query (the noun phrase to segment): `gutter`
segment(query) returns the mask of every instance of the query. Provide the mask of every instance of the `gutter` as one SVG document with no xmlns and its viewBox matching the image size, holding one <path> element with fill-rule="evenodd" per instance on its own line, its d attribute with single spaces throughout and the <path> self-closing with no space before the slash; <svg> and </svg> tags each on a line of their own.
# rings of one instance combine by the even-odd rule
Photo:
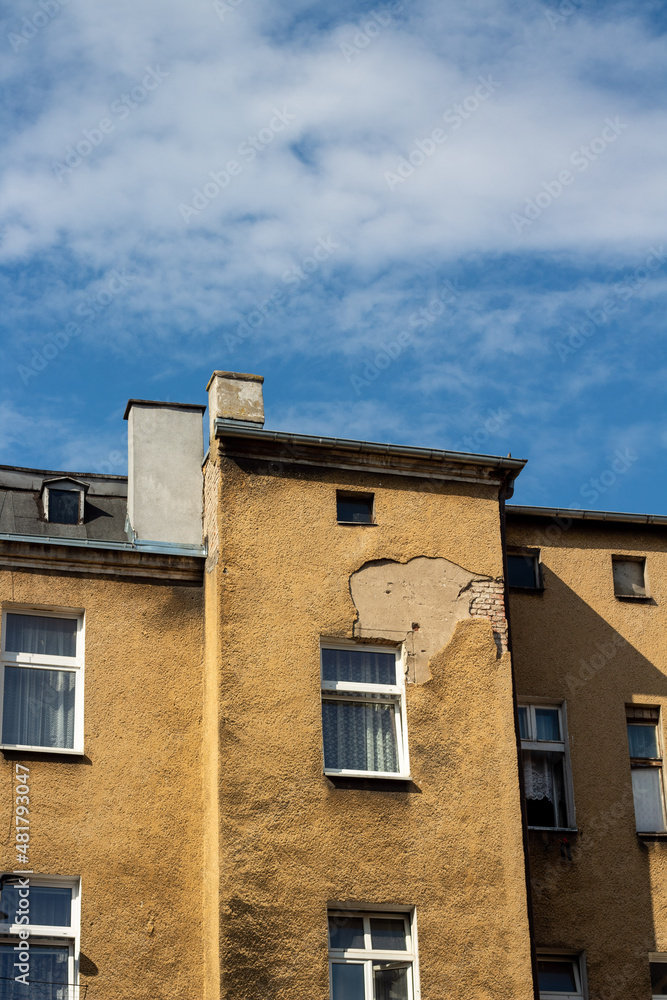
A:
<svg viewBox="0 0 667 1000">
<path fill-rule="evenodd" d="M 0 541 L 16 541 L 16 542 L 79 547 L 89 549 L 97 549 L 166 555 L 171 556 L 180 556 L 205 558 L 207 554 L 205 546 L 152 541 L 119 542 L 98 540 L 65 538 L 61 537 L 26 535 L 0 532 Z"/>
<path fill-rule="evenodd" d="M 654 525 L 667 525 L 667 515 L 638 514 L 617 512 L 586 510 L 523 506 L 519 505 L 507 505 L 507 511 L 508 515 L 532 516 L 556 519 L 590 520 L 608 522 Z"/>
<path fill-rule="evenodd" d="M 366 441 L 333 438 L 266 430 L 236 421 L 216 418 L 214 422 L 215 438 L 223 437 L 272 442 L 295 446 L 299 445 L 342 450 L 360 454 L 364 453 L 377 455 L 419 459 L 429 462 L 455 462 L 459 464 L 469 464 L 511 470 L 518 474 L 526 464 L 526 460 L 452 451 L 395 445 Z"/>
</svg>

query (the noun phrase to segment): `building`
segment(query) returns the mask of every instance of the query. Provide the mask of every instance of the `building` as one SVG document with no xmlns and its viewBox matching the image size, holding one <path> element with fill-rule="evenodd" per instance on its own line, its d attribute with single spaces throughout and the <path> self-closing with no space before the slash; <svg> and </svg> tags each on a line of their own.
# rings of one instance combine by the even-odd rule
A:
<svg viewBox="0 0 667 1000">
<path fill-rule="evenodd" d="M 256 1000 L 526 1000 L 644 998 L 667 996 L 667 879 L 661 853 L 666 838 L 662 766 L 662 705 L 667 696 L 667 665 L 662 658 L 661 577 L 667 519 L 506 506 L 522 460 L 282 433 L 265 430 L 261 377 L 216 371 L 208 384 L 209 451 L 204 455 L 200 406 L 133 400 L 127 405 L 129 478 L 0 467 L 0 601 L 2 605 L 2 739 L 5 794 L 0 809 L 7 834 L 0 898 L 0 997 L 10 999 Z"/>
</svg>

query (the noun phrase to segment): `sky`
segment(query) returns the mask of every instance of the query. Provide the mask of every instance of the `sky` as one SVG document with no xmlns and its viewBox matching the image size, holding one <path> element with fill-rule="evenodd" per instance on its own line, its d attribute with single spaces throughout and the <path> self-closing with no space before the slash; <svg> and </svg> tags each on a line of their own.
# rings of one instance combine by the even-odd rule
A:
<svg viewBox="0 0 667 1000">
<path fill-rule="evenodd" d="M 339 0 L 335 5 L 305 0 L 114 0 L 13 0 L 0 23 L 2 89 L 0 223 L 0 463 L 42 469 L 126 473 L 125 403 L 129 397 L 205 404 L 207 379 L 216 368 L 264 375 L 266 428 L 525 458 L 513 503 L 666 514 L 667 222 L 666 176 L 667 3 L 584 0 Z"/>
</svg>

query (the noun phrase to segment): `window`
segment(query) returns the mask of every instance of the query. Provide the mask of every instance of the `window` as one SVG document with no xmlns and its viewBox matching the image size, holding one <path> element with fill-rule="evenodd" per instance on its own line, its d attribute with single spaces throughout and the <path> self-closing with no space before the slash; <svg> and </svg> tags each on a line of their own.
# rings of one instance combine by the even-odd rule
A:
<svg viewBox="0 0 667 1000">
<path fill-rule="evenodd" d="M 667 1000 L 667 954 L 663 953 L 651 953 L 649 957 L 652 992 L 652 996 L 653 1000 Z"/>
<path fill-rule="evenodd" d="M 657 707 L 626 706 L 626 715 L 636 826 L 637 832 L 665 832 L 665 817 L 662 770 L 662 754 L 659 722 L 661 713 Z"/>
<path fill-rule="evenodd" d="M 645 559 L 616 556 L 612 556 L 612 566 L 615 597 L 645 598 L 649 595 L 646 584 Z"/>
<path fill-rule="evenodd" d="M 18 1000 L 29 995 L 40 1000 L 73 1000 L 77 996 L 79 937 L 79 879 L 51 878 L 12 874 L 2 876 L 0 894 L 0 982 L 3 986 L 2 997 L 8 1000 Z M 29 940 L 29 945 L 25 952 L 20 952 L 20 944 Z M 24 977 L 16 982 L 16 975 Z"/>
<path fill-rule="evenodd" d="M 523 704 L 518 707 L 522 755 L 523 772 L 528 824 L 530 827 L 568 829 L 574 825 L 574 814 L 564 719 L 564 705 Z"/>
<path fill-rule="evenodd" d="M 539 551 L 528 551 L 520 553 L 507 553 L 507 564 L 508 586 L 512 588 L 528 590 L 542 589 L 541 578 L 539 567 Z"/>
<path fill-rule="evenodd" d="M 29 611 L 17 610 L 4 610 L 2 624 L 2 746 L 6 748 L 83 752 L 83 617 L 72 612 Z"/>
<path fill-rule="evenodd" d="M 53 523 L 76 525 L 83 523 L 84 517 L 85 496 L 89 485 L 68 477 L 62 477 L 57 479 L 45 480 L 42 485 L 42 503 L 46 520 Z"/>
<path fill-rule="evenodd" d="M 407 778 L 409 773 L 406 731 L 404 675 L 401 652 L 395 648 L 364 646 L 328 645 L 321 650 L 323 738 L 325 773 L 336 775 L 372 775 L 380 777 Z"/>
<path fill-rule="evenodd" d="M 374 524 L 374 494 L 356 493 L 357 492 L 348 493 L 337 491 L 337 521 L 341 523 Z"/>
<path fill-rule="evenodd" d="M 331 1000 L 417 1000 L 419 993 L 417 977 L 413 922 L 407 913 L 373 913 L 365 914 L 347 911 L 330 911 L 328 917 Z"/>
<path fill-rule="evenodd" d="M 582 969 L 583 965 L 583 956 L 552 953 L 538 953 L 537 958 L 539 992 L 540 1000 L 580 1000 L 584 997 Z"/>
</svg>

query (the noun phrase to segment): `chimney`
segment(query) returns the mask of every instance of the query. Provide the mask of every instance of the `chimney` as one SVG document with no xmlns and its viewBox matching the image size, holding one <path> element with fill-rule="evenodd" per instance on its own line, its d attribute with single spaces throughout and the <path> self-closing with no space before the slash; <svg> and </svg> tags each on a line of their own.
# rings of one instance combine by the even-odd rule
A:
<svg viewBox="0 0 667 1000">
<path fill-rule="evenodd" d="M 215 441 L 215 420 L 219 418 L 231 422 L 261 429 L 264 423 L 264 410 L 262 385 L 264 380 L 262 376 L 224 371 L 214 371 L 207 386 L 209 401 L 210 442 Z"/>
<path fill-rule="evenodd" d="M 203 434 L 202 417 L 205 406 L 131 399 L 128 403 L 123 418 L 128 420 L 128 518 L 131 538 L 140 541 L 166 543 L 174 545 L 202 545 L 202 490 Z"/>
</svg>

